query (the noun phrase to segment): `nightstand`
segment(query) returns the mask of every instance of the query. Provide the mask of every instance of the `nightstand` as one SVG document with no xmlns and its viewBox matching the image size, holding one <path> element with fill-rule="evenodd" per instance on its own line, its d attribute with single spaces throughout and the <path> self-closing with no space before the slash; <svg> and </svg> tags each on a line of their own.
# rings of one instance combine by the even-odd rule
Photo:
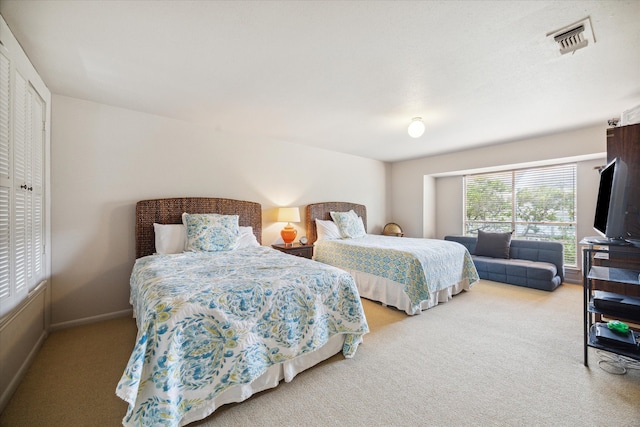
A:
<svg viewBox="0 0 640 427">
<path fill-rule="evenodd" d="M 299 243 L 294 243 L 293 246 L 286 246 L 283 244 L 275 244 L 271 247 L 280 251 L 288 254 L 306 258 L 312 259 L 313 251 L 313 245 L 302 245 Z"/>
</svg>

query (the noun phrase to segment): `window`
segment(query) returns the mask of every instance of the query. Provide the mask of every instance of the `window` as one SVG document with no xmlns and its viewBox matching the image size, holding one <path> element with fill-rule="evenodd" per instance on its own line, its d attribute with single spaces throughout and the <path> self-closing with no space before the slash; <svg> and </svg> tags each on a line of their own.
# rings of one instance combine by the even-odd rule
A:
<svg viewBox="0 0 640 427">
<path fill-rule="evenodd" d="M 16 306 L 27 299 L 29 292 L 38 286 L 45 278 L 45 206 L 44 163 L 46 104 L 29 78 L 25 77 L 4 46 L 0 43 L 0 318 L 6 315 Z"/>
<path fill-rule="evenodd" d="M 576 265 L 576 164 L 563 165 L 528 169 L 515 170 L 465 176 L 465 235 L 476 235 L 478 230 L 499 232 L 514 231 L 514 238 L 530 240 L 545 240 L 562 242 L 564 246 L 565 265 Z"/>
</svg>

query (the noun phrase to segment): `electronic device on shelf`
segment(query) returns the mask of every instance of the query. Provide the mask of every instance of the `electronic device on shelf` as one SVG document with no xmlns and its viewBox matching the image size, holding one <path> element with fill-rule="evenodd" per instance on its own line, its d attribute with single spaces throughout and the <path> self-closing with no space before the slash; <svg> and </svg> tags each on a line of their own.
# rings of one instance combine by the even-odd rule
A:
<svg viewBox="0 0 640 427">
<path fill-rule="evenodd" d="M 603 311 L 609 312 L 618 316 L 626 318 L 640 322 L 640 297 L 629 296 L 605 291 L 595 290 L 593 293 L 593 303 L 596 308 Z"/>
<path fill-rule="evenodd" d="M 593 243 L 605 245 L 625 245 L 629 244 L 625 239 L 625 222 L 627 206 L 628 190 L 628 166 L 618 156 L 600 170 L 600 179 L 593 227 L 604 239 L 597 239 Z"/>
<path fill-rule="evenodd" d="M 595 236 L 590 236 L 583 239 L 586 243 L 597 245 L 608 246 L 623 246 L 636 245 L 630 241 L 626 239 L 610 239 L 605 237 Z M 638 247 L 640 247 L 640 242 L 638 242 Z"/>
<path fill-rule="evenodd" d="M 595 330 L 595 336 L 598 341 L 604 344 L 625 348 L 631 350 L 638 350 L 638 345 L 634 333 L 630 332 L 626 334 L 622 334 L 609 329 L 606 323 L 599 322 L 594 324 Z"/>
</svg>

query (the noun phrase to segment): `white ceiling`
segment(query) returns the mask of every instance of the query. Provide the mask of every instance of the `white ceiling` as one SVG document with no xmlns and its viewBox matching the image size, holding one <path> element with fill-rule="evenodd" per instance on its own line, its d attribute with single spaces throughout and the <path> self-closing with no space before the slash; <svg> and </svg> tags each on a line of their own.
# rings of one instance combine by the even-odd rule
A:
<svg viewBox="0 0 640 427">
<path fill-rule="evenodd" d="M 605 122 L 640 103 L 640 1 L 241 1 L 26 1 L 0 0 L 0 12 L 53 93 L 203 124 L 221 131 L 244 135 L 257 141 L 268 139 L 306 145 L 386 161 L 397 161 L 542 135 Z M 590 16 L 596 41 L 573 54 L 561 55 L 555 42 L 547 34 Z M 423 116 L 428 129 L 420 139 L 410 139 L 405 129 L 413 116 Z"/>
</svg>

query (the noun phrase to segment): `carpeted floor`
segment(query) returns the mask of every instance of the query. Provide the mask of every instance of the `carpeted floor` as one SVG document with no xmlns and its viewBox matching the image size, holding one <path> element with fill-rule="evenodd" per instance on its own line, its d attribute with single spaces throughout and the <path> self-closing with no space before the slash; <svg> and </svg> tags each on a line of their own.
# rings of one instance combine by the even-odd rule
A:
<svg viewBox="0 0 640 427">
<path fill-rule="evenodd" d="M 599 367 L 600 354 L 589 348 L 590 367 L 583 366 L 582 327 L 582 286 L 564 284 L 552 293 L 482 280 L 470 291 L 456 296 L 452 301 L 411 317 L 403 313 L 367 300 L 363 302 L 371 331 L 353 359 L 348 360 L 339 355 L 299 375 L 291 382 L 257 395 L 242 403 L 225 406 L 206 419 L 191 425 L 206 426 L 390 426 L 428 425 L 433 426 L 585 426 L 640 426 L 640 370 L 631 370 L 625 375 L 613 375 Z M 135 322 L 125 318 L 56 332 L 48 338 L 22 383 L 0 418 L 0 426 L 120 426 L 127 405 L 115 396 L 115 389 L 135 340 Z"/>
</svg>

